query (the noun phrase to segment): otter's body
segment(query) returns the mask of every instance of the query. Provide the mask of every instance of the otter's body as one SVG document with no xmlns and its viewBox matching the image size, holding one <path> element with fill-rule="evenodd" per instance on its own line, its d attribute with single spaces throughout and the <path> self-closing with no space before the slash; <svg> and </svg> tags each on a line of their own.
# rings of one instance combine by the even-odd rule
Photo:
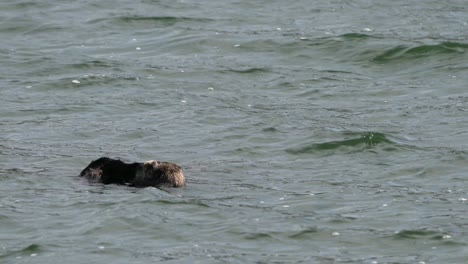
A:
<svg viewBox="0 0 468 264">
<path fill-rule="evenodd" d="M 94 161 L 93 161 L 80 173 L 80 177 L 84 177 L 93 182 L 97 182 L 105 184 L 123 184 L 138 187 L 146 187 L 151 186 L 158 187 L 162 186 L 173 187 L 181 187 L 185 186 L 185 179 L 182 168 L 174 163 L 166 162 L 161 162 L 152 160 L 142 163 L 125 163 L 119 160 L 105 157 L 102 157 Z"/>
</svg>

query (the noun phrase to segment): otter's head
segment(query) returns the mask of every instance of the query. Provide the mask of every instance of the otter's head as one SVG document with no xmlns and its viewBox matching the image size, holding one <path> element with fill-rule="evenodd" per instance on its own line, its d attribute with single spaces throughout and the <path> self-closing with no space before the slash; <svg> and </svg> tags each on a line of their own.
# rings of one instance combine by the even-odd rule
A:
<svg viewBox="0 0 468 264">
<path fill-rule="evenodd" d="M 185 186 L 185 177 L 183 171 L 181 167 L 173 163 L 167 162 L 162 162 L 153 160 L 149 160 L 143 164 L 144 183 L 148 185 L 155 186 L 162 186 L 181 187 Z"/>
</svg>

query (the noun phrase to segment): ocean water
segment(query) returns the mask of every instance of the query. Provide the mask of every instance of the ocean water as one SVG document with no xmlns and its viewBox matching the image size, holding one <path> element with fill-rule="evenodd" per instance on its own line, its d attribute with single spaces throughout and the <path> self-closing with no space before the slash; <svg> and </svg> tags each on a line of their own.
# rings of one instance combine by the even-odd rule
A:
<svg viewBox="0 0 468 264">
<path fill-rule="evenodd" d="M 0 6 L 0 263 L 421 263 L 468 263 L 468 6 L 466 1 L 364 1 L 190 1 L 123 0 L 109 1 L 37 1 L 5 0 Z M 133 188 L 125 186 L 90 184 L 76 176 L 88 163 L 104 155 L 128 161 L 162 160 L 176 162 L 185 169 L 188 185 L 181 189 Z"/>
</svg>

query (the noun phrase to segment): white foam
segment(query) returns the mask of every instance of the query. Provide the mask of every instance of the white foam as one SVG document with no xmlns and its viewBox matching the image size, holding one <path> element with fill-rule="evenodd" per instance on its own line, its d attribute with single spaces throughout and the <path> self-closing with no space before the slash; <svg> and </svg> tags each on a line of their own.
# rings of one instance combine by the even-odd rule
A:
<svg viewBox="0 0 468 264">
<path fill-rule="evenodd" d="M 72 83 L 76 84 L 80 84 L 80 81 L 76 80 L 72 80 Z"/>
</svg>

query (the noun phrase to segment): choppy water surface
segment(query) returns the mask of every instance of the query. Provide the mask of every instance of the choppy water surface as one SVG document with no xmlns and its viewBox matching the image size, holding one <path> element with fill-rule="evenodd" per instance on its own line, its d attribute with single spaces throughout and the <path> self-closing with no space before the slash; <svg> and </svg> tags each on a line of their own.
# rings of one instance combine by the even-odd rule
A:
<svg viewBox="0 0 468 264">
<path fill-rule="evenodd" d="M 152 1 L 1 1 L 0 5 L 0 263 L 220 263 L 468 263 L 468 191 L 467 187 L 468 153 L 468 7 L 464 1 Z M 188 182 L 187 188 L 164 190 L 154 188 L 138 189 L 122 186 L 90 185 L 76 176 L 90 161 L 104 155 L 135 162 L 156 159 L 177 162 L 185 168 Z"/>
</svg>

